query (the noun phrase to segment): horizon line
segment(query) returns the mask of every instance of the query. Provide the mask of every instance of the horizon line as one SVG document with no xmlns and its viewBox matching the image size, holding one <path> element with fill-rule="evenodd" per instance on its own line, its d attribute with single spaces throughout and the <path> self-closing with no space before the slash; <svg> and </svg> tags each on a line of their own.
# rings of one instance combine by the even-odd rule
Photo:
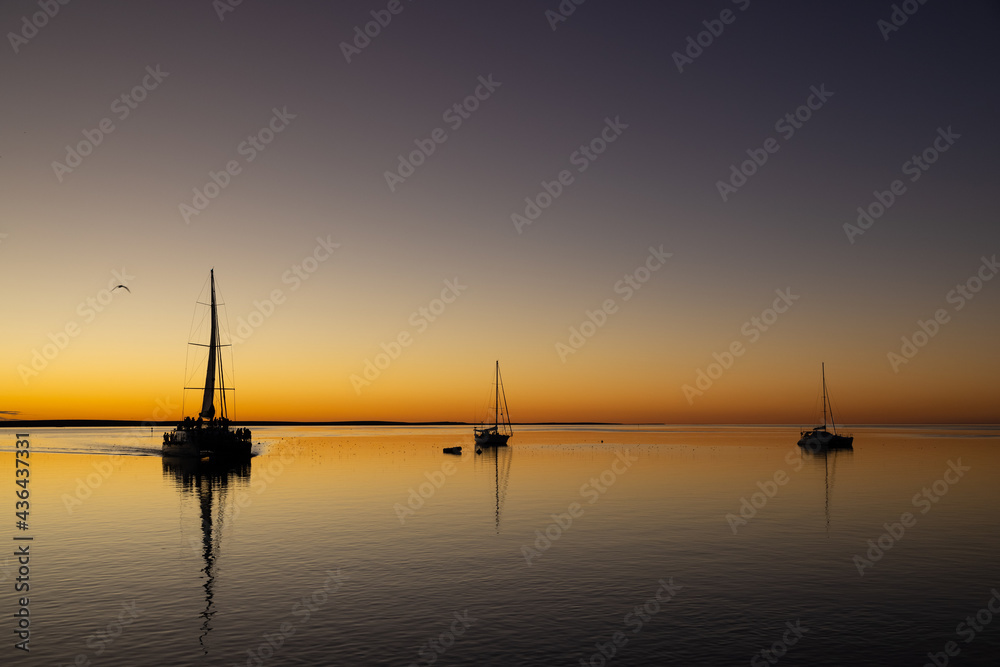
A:
<svg viewBox="0 0 1000 667">
<path fill-rule="evenodd" d="M 231 420 L 230 424 L 249 426 L 469 426 L 474 427 L 481 424 L 474 422 L 450 421 L 446 420 L 432 421 L 359 420 L 323 421 L 272 420 Z M 91 426 L 134 426 L 167 427 L 179 424 L 179 420 L 78 419 L 0 419 L 0 428 Z M 583 421 L 539 421 L 535 422 L 509 422 L 513 426 L 668 426 L 763 426 L 800 427 L 802 423 L 758 422 L 605 422 Z M 842 424 L 840 428 L 900 426 L 979 426 L 992 427 L 1000 425 L 1000 421 L 992 422 L 936 422 L 858 423 Z"/>
</svg>

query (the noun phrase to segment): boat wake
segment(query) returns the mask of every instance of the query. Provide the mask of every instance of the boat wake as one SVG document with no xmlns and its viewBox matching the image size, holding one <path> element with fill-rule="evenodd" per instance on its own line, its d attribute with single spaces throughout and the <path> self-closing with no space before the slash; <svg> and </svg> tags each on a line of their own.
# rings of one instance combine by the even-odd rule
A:
<svg viewBox="0 0 1000 667">
<path fill-rule="evenodd" d="M 97 455 L 146 456 L 160 456 L 160 446 L 150 445 L 122 445 L 101 443 L 85 444 L 76 443 L 33 441 L 32 446 L 32 453 L 47 454 L 72 454 Z M 0 451 L 14 451 L 8 447 L 0 447 Z"/>
</svg>

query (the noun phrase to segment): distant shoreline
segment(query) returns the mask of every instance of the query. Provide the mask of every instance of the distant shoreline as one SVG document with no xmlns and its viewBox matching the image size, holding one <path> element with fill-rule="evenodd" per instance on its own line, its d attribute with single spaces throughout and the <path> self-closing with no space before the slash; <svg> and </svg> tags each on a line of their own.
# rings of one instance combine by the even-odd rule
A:
<svg viewBox="0 0 1000 667">
<path fill-rule="evenodd" d="M 46 420 L 0 420 L 0 428 L 17 429 L 63 427 L 162 427 L 171 428 L 177 426 L 178 420 L 154 421 L 93 419 L 50 419 Z M 257 420 L 231 422 L 236 426 L 453 426 L 476 427 L 478 423 L 452 421 L 425 421 L 421 422 L 365 420 L 343 421 L 277 421 Z M 741 427 L 748 426 L 801 428 L 802 424 L 755 423 L 751 424 L 717 423 L 705 423 L 691 424 L 687 423 L 633 422 L 570 422 L 548 421 L 544 422 L 510 422 L 514 426 L 574 426 L 659 427 Z M 846 424 L 841 428 L 914 427 L 997 427 L 998 423 L 980 423 L 948 422 L 950 423 Z"/>
<path fill-rule="evenodd" d="M 148 427 L 173 427 L 178 424 L 178 420 L 156 421 L 80 419 L 55 419 L 51 420 L 0 420 L 0 428 L 89 427 L 139 426 Z M 375 420 L 306 422 L 302 421 L 241 421 L 231 422 L 238 426 L 477 426 L 478 424 L 450 421 L 412 422 L 404 421 L 379 421 Z M 607 422 L 528 422 L 522 423 L 512 422 L 513 425 L 529 426 L 534 425 L 604 426 L 632 426 L 638 424 L 632 423 L 627 424 Z M 641 426 L 663 426 L 658 423 L 641 424 Z"/>
</svg>

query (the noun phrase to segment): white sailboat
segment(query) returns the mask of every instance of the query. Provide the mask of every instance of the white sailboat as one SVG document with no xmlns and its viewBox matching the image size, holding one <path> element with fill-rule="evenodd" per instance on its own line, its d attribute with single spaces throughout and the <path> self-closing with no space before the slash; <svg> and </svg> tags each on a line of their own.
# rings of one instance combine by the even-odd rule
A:
<svg viewBox="0 0 1000 667">
<path fill-rule="evenodd" d="M 829 407 L 830 421 L 834 433 L 827 431 L 827 386 L 825 380 L 825 364 L 821 364 L 822 378 L 823 402 L 823 425 L 815 427 L 810 430 L 801 431 L 798 445 L 816 450 L 820 449 L 853 448 L 853 435 L 843 435 L 837 434 L 831 402 Z"/>
<path fill-rule="evenodd" d="M 494 401 L 494 423 L 491 427 L 481 423 L 480 428 L 474 428 L 474 438 L 477 446 L 506 446 L 508 440 L 512 435 L 508 412 L 499 369 L 499 364 L 497 360 L 495 374 Z M 500 405 L 503 405 L 502 411 Z"/>
<path fill-rule="evenodd" d="M 162 452 L 164 456 L 217 460 L 230 459 L 249 459 L 251 455 L 251 431 L 247 428 L 231 429 L 227 411 L 226 392 L 234 389 L 225 387 L 225 379 L 219 353 L 222 345 L 219 331 L 214 269 L 210 273 L 211 296 L 210 305 L 211 311 L 209 343 L 189 343 L 193 345 L 208 347 L 208 358 L 204 388 L 193 387 L 184 389 L 203 389 L 202 406 L 197 418 L 186 417 L 173 431 L 164 433 Z M 215 392 L 219 393 L 220 411 L 217 417 L 215 402 Z"/>
</svg>

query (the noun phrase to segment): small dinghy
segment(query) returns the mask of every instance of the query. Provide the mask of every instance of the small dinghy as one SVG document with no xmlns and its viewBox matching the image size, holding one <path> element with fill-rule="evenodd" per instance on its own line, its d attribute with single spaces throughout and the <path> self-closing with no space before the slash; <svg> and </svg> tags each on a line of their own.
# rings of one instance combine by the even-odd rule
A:
<svg viewBox="0 0 1000 667">
<path fill-rule="evenodd" d="M 462 451 L 462 446 L 456 446 L 454 447 L 449 447 L 443 448 L 443 453 L 450 454 L 455 454 L 460 455 Z"/>
</svg>

